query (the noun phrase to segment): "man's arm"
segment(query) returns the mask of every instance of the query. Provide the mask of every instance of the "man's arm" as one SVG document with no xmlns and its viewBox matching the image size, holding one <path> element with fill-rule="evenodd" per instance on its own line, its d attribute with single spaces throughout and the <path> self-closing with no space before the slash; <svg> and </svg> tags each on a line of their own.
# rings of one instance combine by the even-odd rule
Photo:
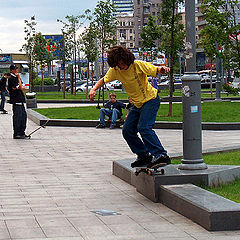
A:
<svg viewBox="0 0 240 240">
<path fill-rule="evenodd" d="M 89 97 L 90 101 L 93 101 L 95 96 L 96 96 L 96 90 L 102 87 L 105 83 L 104 82 L 104 78 L 101 78 L 90 91 L 89 93 Z"/>
<path fill-rule="evenodd" d="M 18 79 L 18 84 L 17 89 L 24 90 L 25 90 L 25 86 L 23 86 L 19 73 L 16 73 L 16 75 Z"/>
</svg>

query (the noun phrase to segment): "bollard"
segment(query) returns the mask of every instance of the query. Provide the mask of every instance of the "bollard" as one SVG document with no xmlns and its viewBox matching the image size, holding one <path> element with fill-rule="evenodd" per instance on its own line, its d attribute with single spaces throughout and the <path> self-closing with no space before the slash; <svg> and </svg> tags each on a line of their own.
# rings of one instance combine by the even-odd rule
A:
<svg viewBox="0 0 240 240">
<path fill-rule="evenodd" d="M 181 165 L 180 164 L 179 169 L 184 170 L 198 170 L 207 169 L 207 165 L 204 162 L 202 155 L 202 136 L 201 113 L 201 77 L 196 73 L 188 72 L 183 75 L 182 81 L 182 100 L 183 122 L 183 157 Z"/>
<path fill-rule="evenodd" d="M 26 107 L 29 108 L 37 108 L 37 104 L 36 93 L 34 92 L 30 92 L 26 93 Z"/>
</svg>

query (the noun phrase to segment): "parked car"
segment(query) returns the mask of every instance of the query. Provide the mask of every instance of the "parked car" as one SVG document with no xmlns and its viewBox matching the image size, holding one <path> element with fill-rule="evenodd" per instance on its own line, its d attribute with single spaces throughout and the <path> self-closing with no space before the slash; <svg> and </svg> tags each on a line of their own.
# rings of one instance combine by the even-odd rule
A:
<svg viewBox="0 0 240 240">
<path fill-rule="evenodd" d="M 76 91 L 79 92 L 86 92 L 87 86 L 87 82 L 86 82 L 82 84 L 81 85 L 76 87 Z M 90 83 L 89 81 L 88 86 L 88 92 L 96 83 L 97 82 L 93 82 L 93 86 L 91 81 Z"/>
<path fill-rule="evenodd" d="M 122 89 L 122 83 L 120 81 L 117 80 L 113 81 L 114 90 L 115 89 Z"/>
<path fill-rule="evenodd" d="M 106 83 L 105 86 L 107 90 L 113 90 L 114 89 L 114 85 L 113 82 L 108 82 L 110 83 Z"/>
</svg>

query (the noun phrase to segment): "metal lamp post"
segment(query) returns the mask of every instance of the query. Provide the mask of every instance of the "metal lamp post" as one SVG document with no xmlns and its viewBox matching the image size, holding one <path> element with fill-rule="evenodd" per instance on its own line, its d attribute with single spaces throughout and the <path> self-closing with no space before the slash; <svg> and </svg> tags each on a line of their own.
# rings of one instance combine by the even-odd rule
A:
<svg viewBox="0 0 240 240">
<path fill-rule="evenodd" d="M 182 83 L 183 87 L 182 92 L 182 99 L 183 121 L 183 157 L 182 162 L 179 167 L 179 169 L 184 170 L 198 170 L 207 169 L 207 166 L 204 162 L 202 155 L 202 136 L 201 113 L 201 80 L 200 76 L 196 72 L 196 62 L 195 25 L 195 0 L 185 0 L 186 18 L 186 71 L 182 79 Z"/>
</svg>

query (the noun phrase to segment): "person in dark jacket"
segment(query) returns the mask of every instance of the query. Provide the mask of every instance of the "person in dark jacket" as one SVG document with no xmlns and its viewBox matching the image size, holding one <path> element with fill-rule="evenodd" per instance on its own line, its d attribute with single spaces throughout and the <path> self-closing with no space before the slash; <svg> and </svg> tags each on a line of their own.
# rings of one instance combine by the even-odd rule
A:
<svg viewBox="0 0 240 240">
<path fill-rule="evenodd" d="M 100 124 L 95 127 L 98 128 L 105 128 L 105 115 L 109 116 L 111 118 L 111 122 L 110 129 L 112 129 L 116 128 L 116 122 L 122 115 L 122 109 L 126 108 L 125 104 L 120 101 L 117 101 L 116 99 L 116 95 L 115 93 L 111 93 L 110 96 L 110 101 L 107 102 L 105 106 L 105 108 L 100 109 Z"/>
<path fill-rule="evenodd" d="M 8 92 L 7 87 L 7 80 L 10 76 L 10 73 L 5 73 L 3 77 L 1 78 L 0 83 L 0 89 L 1 97 L 0 112 L 1 110 L 3 114 L 7 114 L 7 112 L 4 108 L 5 104 L 5 97 Z"/>
<path fill-rule="evenodd" d="M 25 87 L 22 83 L 20 76 L 18 72 L 18 67 L 14 66 L 16 65 L 11 65 L 10 68 L 10 76 L 8 82 L 8 87 L 10 98 L 10 103 L 14 106 L 12 107 L 13 113 L 13 132 L 14 130 L 13 138 L 16 139 L 25 139 L 29 138 L 25 135 L 26 124 L 27 120 L 27 116 L 24 104 L 25 102 L 25 97 L 23 91 Z"/>
</svg>

